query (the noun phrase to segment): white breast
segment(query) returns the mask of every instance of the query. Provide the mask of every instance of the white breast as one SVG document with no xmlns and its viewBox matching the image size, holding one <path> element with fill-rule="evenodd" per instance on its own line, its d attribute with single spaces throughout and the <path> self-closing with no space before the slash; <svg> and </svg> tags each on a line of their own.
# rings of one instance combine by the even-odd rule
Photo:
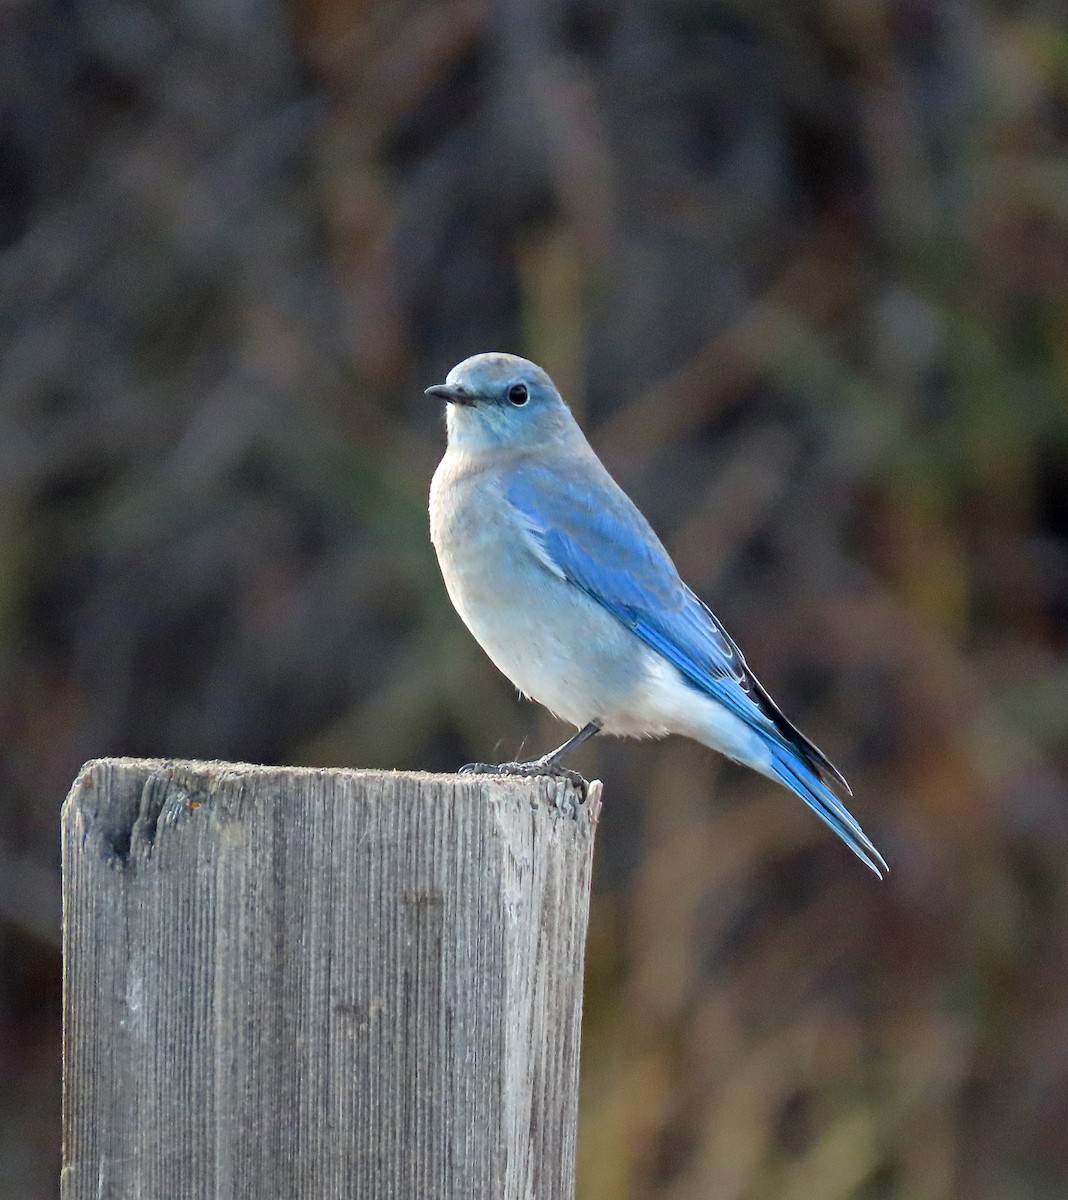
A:
<svg viewBox="0 0 1068 1200">
<path fill-rule="evenodd" d="M 637 698 L 648 672 L 646 648 L 597 603 L 552 571 L 535 552 L 529 533 L 505 499 L 500 483 L 500 459 L 484 467 L 448 453 L 436 472 L 431 489 L 431 536 L 450 598 L 462 619 L 496 666 L 523 692 L 576 726 L 598 719 L 608 728 L 620 724 L 632 698 Z M 636 729 L 630 719 L 614 732 L 655 732 L 651 729 Z"/>
</svg>

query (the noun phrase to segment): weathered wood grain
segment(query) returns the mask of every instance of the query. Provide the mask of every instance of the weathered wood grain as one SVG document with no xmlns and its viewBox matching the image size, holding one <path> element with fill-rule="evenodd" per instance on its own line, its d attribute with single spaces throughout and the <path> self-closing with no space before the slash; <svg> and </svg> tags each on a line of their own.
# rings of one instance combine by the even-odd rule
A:
<svg viewBox="0 0 1068 1200">
<path fill-rule="evenodd" d="M 220 763 L 102 760 L 85 766 L 64 806 L 64 1099 L 63 1200 L 196 1200 L 255 1197 L 259 1200 L 556 1200 L 573 1196 L 583 952 L 600 785 L 581 806 L 570 787 L 550 781 L 267 768 Z"/>
</svg>

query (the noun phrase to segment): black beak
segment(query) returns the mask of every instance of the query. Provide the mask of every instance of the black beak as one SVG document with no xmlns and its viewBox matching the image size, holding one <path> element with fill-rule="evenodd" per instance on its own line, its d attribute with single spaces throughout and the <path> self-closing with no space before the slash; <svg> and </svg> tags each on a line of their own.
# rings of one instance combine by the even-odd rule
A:
<svg viewBox="0 0 1068 1200">
<path fill-rule="evenodd" d="M 473 405 L 474 397 L 461 385 L 440 384 L 431 386 L 425 390 L 425 395 L 444 400 L 450 403 L 465 405 Z"/>
</svg>

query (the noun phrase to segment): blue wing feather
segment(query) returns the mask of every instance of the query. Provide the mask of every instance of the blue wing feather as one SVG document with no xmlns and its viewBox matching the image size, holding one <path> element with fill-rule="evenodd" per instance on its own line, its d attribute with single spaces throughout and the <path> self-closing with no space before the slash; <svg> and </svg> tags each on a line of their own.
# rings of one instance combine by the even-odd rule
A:
<svg viewBox="0 0 1068 1200">
<path fill-rule="evenodd" d="M 649 524 L 611 479 L 570 479 L 539 465 L 525 464 L 512 473 L 505 495 L 532 533 L 545 560 L 558 573 L 585 592 L 667 660 L 694 686 L 707 694 L 761 735 L 772 751 L 773 772 L 782 783 L 801 797 L 877 875 L 887 870 L 884 860 L 827 784 L 828 777 L 848 789 L 844 779 L 817 747 L 789 723 L 750 671 L 741 652 L 714 615 L 682 581 L 672 561 Z"/>
</svg>

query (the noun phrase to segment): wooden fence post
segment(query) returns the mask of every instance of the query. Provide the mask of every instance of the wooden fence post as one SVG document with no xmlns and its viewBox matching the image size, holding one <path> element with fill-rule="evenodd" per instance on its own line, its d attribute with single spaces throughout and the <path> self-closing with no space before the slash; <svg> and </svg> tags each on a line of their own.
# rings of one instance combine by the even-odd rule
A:
<svg viewBox="0 0 1068 1200">
<path fill-rule="evenodd" d="M 583 955 L 600 784 L 593 784 L 586 804 L 564 783 L 415 774 L 255 767 L 223 763 L 100 760 L 82 769 L 63 812 L 64 988 L 64 1094 L 62 1200 L 569 1200 L 573 1193 Z"/>
</svg>

